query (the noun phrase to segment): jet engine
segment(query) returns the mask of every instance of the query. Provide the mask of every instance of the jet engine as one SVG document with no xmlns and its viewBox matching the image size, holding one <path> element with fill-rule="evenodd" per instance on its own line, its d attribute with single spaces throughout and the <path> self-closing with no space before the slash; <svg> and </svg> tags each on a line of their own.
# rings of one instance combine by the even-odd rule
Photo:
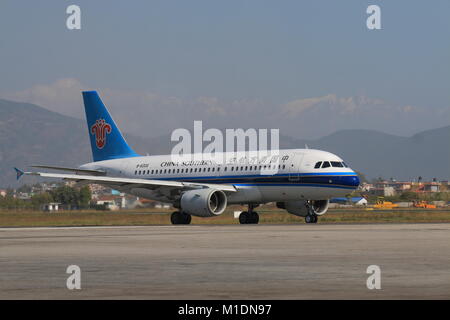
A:
<svg viewBox="0 0 450 320">
<path fill-rule="evenodd" d="M 180 201 L 180 205 L 183 212 L 196 216 L 203 217 L 210 217 L 219 215 L 223 213 L 226 208 L 227 204 L 227 198 L 224 192 L 222 191 L 209 188 L 204 189 L 198 189 L 185 192 L 182 196 Z"/>
<path fill-rule="evenodd" d="M 309 205 L 311 210 L 318 216 L 325 214 L 328 209 L 329 204 L 329 200 L 314 200 L 310 201 L 302 200 L 297 201 L 283 202 L 277 202 L 277 207 L 285 210 L 294 215 L 305 217 L 308 213 L 308 209 L 307 205 Z"/>
</svg>

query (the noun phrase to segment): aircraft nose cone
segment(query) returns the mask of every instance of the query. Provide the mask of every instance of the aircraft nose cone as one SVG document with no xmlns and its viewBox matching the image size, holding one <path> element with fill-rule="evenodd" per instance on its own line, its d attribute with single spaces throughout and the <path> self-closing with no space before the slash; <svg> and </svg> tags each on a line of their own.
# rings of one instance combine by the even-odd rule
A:
<svg viewBox="0 0 450 320">
<path fill-rule="evenodd" d="M 353 182 L 352 180 L 354 186 L 358 187 L 360 184 L 360 180 L 357 174 L 355 172 L 355 176 L 351 178 L 353 178 Z"/>
</svg>

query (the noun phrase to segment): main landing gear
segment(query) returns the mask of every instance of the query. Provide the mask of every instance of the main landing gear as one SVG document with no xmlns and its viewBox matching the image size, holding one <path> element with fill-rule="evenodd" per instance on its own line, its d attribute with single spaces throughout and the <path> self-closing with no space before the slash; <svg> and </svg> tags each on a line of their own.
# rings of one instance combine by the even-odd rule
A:
<svg viewBox="0 0 450 320">
<path fill-rule="evenodd" d="M 259 220 L 259 216 L 257 212 L 253 211 L 253 209 L 257 206 L 253 205 L 249 205 L 248 207 L 248 211 L 243 211 L 239 216 L 239 220 L 240 224 L 258 224 Z"/>
<path fill-rule="evenodd" d="M 190 224 L 191 222 L 191 215 L 178 211 L 176 211 L 171 214 L 171 220 L 172 224 Z"/>
</svg>

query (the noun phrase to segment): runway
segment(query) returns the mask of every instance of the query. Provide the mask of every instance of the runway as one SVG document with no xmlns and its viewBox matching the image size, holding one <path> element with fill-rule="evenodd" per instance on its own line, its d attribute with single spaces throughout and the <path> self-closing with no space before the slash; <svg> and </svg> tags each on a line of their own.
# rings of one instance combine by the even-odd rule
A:
<svg viewBox="0 0 450 320">
<path fill-rule="evenodd" d="M 0 299 L 404 299 L 450 299 L 450 224 L 430 224 L 312 225 L 209 225 L 122 227 L 28 228 L 0 229 Z M 70 265 L 78 265 L 81 269 L 81 290 L 67 290 L 66 285 L 67 275 L 66 268 Z M 365 283 L 370 275 L 365 272 L 369 265 L 378 265 L 381 269 L 381 289 L 369 290 Z"/>
</svg>

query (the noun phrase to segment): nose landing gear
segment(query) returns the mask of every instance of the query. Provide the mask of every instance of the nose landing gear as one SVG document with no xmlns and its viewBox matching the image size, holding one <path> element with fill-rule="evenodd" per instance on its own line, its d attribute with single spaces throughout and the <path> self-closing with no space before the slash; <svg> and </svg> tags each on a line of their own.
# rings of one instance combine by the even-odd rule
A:
<svg viewBox="0 0 450 320">
<path fill-rule="evenodd" d="M 313 215 L 309 214 L 305 216 L 305 222 L 308 223 L 317 223 L 318 221 L 318 216 L 314 214 Z"/>
<path fill-rule="evenodd" d="M 316 215 L 314 211 L 311 207 L 311 206 L 307 201 L 306 205 L 308 213 L 305 217 L 305 222 L 308 223 L 317 223 L 318 221 L 318 216 Z"/>
</svg>

